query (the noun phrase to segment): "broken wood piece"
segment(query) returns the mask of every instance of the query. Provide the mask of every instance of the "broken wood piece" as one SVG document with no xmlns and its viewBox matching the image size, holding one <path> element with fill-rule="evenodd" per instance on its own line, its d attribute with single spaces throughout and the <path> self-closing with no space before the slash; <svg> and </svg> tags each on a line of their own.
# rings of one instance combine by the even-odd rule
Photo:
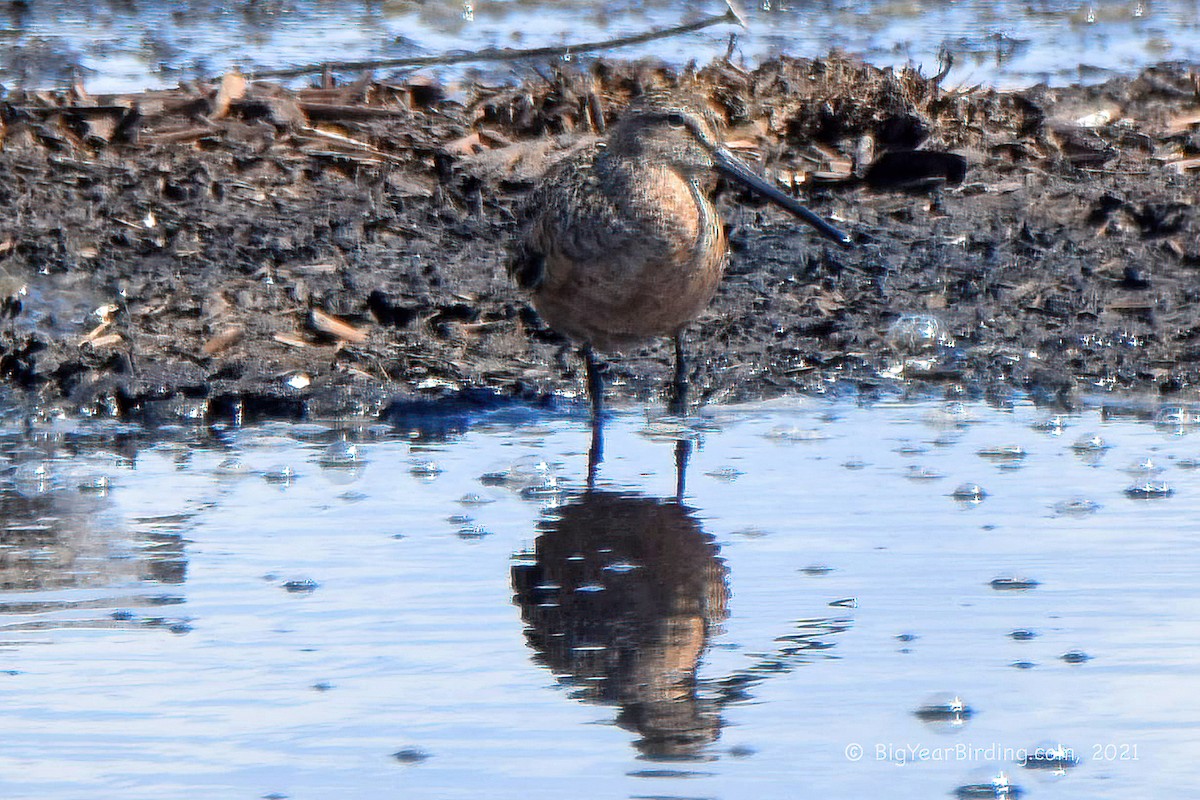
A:
<svg viewBox="0 0 1200 800">
<path fill-rule="evenodd" d="M 412 115 L 407 109 L 397 108 L 388 108 L 301 101 L 298 106 L 310 119 L 319 120 L 364 119 L 383 119 L 406 118 Z"/>
<path fill-rule="evenodd" d="M 314 150 L 305 149 L 303 152 L 310 157 L 346 163 L 347 162 L 360 165 L 365 164 L 378 165 L 388 163 L 387 159 L 373 155 L 366 155 L 352 152 L 342 151 Z"/>
<path fill-rule="evenodd" d="M 508 147 L 512 146 L 512 141 L 499 133 L 485 129 L 480 129 L 442 145 L 443 152 L 453 155 L 466 156 L 475 155 L 486 150 Z"/>
<path fill-rule="evenodd" d="M 442 148 L 443 152 L 453 155 L 460 156 L 474 155 L 486 149 L 478 132 L 473 132 L 464 136 L 446 143 Z"/>
<path fill-rule="evenodd" d="M 730 23 L 745 26 L 743 17 L 728 3 L 724 14 L 707 16 L 696 21 L 662 29 L 652 30 L 639 34 L 598 41 L 526 49 L 490 48 L 470 52 L 456 51 L 436 56 L 354 61 L 333 61 L 287 68 L 257 71 L 257 77 L 294 77 L 314 73 L 324 73 L 326 88 L 331 81 L 330 71 L 360 71 L 387 68 L 418 67 L 488 61 L 509 61 L 529 58 L 554 57 L 638 44 L 697 31 L 713 25 Z"/>
<path fill-rule="evenodd" d="M 314 329 L 343 341 L 358 343 L 367 340 L 367 333 L 345 321 L 314 308 L 310 313 L 310 322 Z"/>
<path fill-rule="evenodd" d="M 145 134 L 143 138 L 149 143 L 160 143 L 164 144 L 193 142 L 208 138 L 219 134 L 219 130 L 212 127 L 197 127 L 161 133 L 153 133 Z"/>
<path fill-rule="evenodd" d="M 223 77 L 213 105 L 213 110 L 209 118 L 219 119 L 228 115 L 231 103 L 244 97 L 246 92 L 246 80 L 238 71 L 234 70 L 226 73 Z"/>
<path fill-rule="evenodd" d="M 1181 133 L 1186 131 L 1195 126 L 1200 126 L 1200 111 L 1193 111 L 1176 116 L 1167 122 L 1167 130 L 1171 133 Z"/>
<path fill-rule="evenodd" d="M 363 150 L 370 152 L 380 152 L 368 142 L 351 137 L 346 135 L 309 126 L 300 128 L 303 136 L 313 137 Z"/>
<path fill-rule="evenodd" d="M 1200 169 L 1200 158 L 1190 158 L 1188 159 L 1182 159 L 1169 162 L 1168 166 L 1178 172 L 1183 173 L 1193 170 Z"/>
<path fill-rule="evenodd" d="M 322 274 L 330 274 L 338 271 L 338 265 L 334 263 L 313 263 L 293 266 L 285 266 L 283 269 L 288 272 L 293 273 Z"/>
<path fill-rule="evenodd" d="M 101 116 L 84 119 L 85 131 L 84 140 L 90 144 L 106 144 L 113 140 L 120 119 L 112 116 Z"/>
<path fill-rule="evenodd" d="M 226 350 L 240 342 L 244 337 L 245 329 L 240 326 L 230 326 L 222 329 L 203 344 L 202 351 L 205 355 L 211 356 Z"/>
<path fill-rule="evenodd" d="M 275 333 L 272 338 L 276 342 L 281 344 L 299 349 L 312 347 L 310 343 L 301 337 L 294 334 L 286 333 Z"/>
<path fill-rule="evenodd" d="M 102 336 L 109 328 L 111 323 L 107 321 L 101 323 L 90 331 L 84 336 L 81 344 L 91 342 Z"/>
<path fill-rule="evenodd" d="M 124 341 L 123 337 L 117 333 L 110 333 L 93 339 L 86 340 L 81 344 L 87 344 L 96 349 L 114 346 Z"/>
<path fill-rule="evenodd" d="M 1118 300 L 1110 302 L 1105 306 L 1105 310 L 1124 312 L 1152 310 L 1157 304 L 1154 300 L 1136 299 L 1130 299 L 1126 300 Z"/>
<path fill-rule="evenodd" d="M 316 156 L 325 156 L 334 155 L 344 157 L 358 157 L 354 159 L 372 163 L 378 163 L 382 161 L 394 163 L 406 163 L 403 159 L 375 147 L 369 143 L 341 134 L 310 127 L 300 127 L 300 133 L 295 137 L 301 141 L 311 141 L 315 139 L 345 149 L 332 154 L 323 151 L 303 150 L 306 154 Z"/>
</svg>

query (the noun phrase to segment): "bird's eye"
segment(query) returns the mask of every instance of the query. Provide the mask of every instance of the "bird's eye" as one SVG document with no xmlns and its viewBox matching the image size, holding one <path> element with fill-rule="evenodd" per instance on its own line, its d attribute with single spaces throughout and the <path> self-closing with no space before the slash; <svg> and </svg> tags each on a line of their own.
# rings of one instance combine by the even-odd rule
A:
<svg viewBox="0 0 1200 800">
<path fill-rule="evenodd" d="M 683 114 L 678 112 L 671 112 L 667 114 L 666 119 L 669 125 L 677 128 L 685 126 L 685 118 Z"/>
</svg>

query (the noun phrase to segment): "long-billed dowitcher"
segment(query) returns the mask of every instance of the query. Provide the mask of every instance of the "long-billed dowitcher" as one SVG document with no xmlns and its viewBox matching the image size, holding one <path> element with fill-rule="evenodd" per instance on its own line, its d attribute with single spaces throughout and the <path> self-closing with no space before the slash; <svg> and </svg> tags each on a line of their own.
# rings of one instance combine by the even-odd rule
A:
<svg viewBox="0 0 1200 800">
<path fill-rule="evenodd" d="M 720 141 L 703 114 L 691 108 L 649 101 L 630 109 L 603 140 L 582 149 L 552 169 L 528 199 L 529 225 L 508 266 L 519 284 L 532 292 L 533 305 L 548 325 L 581 345 L 594 416 L 601 412 L 603 386 L 594 351 L 621 351 L 657 337 L 672 336 L 675 344 L 675 391 L 670 410 L 681 414 L 686 408 L 687 382 L 681 330 L 709 304 L 723 273 L 728 253 L 724 229 L 711 198 L 718 172 L 736 181 L 802 219 L 827 238 L 847 246 L 851 238 L 754 173 Z"/>
</svg>

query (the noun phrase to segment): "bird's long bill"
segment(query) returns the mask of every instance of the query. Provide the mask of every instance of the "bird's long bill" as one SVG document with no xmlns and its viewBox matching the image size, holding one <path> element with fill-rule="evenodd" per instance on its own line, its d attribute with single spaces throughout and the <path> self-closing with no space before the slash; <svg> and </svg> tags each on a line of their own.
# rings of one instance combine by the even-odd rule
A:
<svg viewBox="0 0 1200 800">
<path fill-rule="evenodd" d="M 715 167 L 724 174 L 783 208 L 813 227 L 822 235 L 844 246 L 849 246 L 852 240 L 848 234 L 840 230 L 755 173 L 742 161 L 725 147 L 713 148 L 712 155 Z"/>
</svg>

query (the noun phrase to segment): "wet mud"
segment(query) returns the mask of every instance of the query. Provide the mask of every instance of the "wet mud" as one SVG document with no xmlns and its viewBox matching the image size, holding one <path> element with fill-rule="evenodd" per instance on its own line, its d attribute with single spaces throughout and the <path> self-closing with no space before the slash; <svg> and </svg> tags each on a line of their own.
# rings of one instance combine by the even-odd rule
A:
<svg viewBox="0 0 1200 800">
<path fill-rule="evenodd" d="M 726 124 L 725 139 L 750 162 L 856 238 L 848 251 L 822 241 L 781 211 L 725 186 L 718 197 L 731 245 L 730 267 L 712 305 L 687 331 L 695 396 L 714 402 L 791 392 L 917 384 L 971 394 L 1020 390 L 1064 404 L 1081 391 L 1122 389 L 1189 395 L 1200 378 L 1200 73 L 1186 65 L 1165 65 L 1097 86 L 1005 92 L 942 85 L 937 76 L 881 69 L 833 56 L 822 60 L 778 59 L 750 70 L 727 62 L 677 71 L 643 63 L 602 62 L 587 70 L 543 71 L 522 86 L 449 88 L 418 79 L 368 80 L 296 90 L 228 75 L 220 82 L 128 96 L 88 96 L 83 90 L 8 94 L 0 109 L 0 372 L 11 398 L 41 408 L 142 419 L 290 417 L 379 411 L 392 397 L 486 389 L 527 402 L 583 391 L 583 369 L 567 341 L 544 325 L 505 273 L 523 199 L 548 167 L 601 132 L 639 95 L 664 88 L 702 97 Z M 608 383 L 616 396 L 656 400 L 668 387 L 672 349 L 667 342 L 608 360 Z"/>
</svg>

